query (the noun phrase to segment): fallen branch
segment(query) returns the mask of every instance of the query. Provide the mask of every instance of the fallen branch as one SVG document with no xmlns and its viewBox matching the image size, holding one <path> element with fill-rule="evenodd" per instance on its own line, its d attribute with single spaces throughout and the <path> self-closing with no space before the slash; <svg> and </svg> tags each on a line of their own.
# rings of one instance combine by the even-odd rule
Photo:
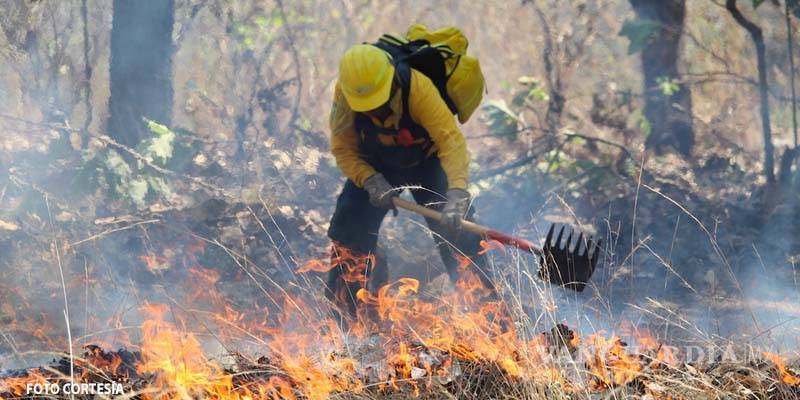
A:
<svg viewBox="0 0 800 400">
<path fill-rule="evenodd" d="M 86 242 L 93 241 L 98 239 L 104 236 L 109 234 L 126 230 L 142 225 L 156 223 L 162 221 L 159 219 L 150 219 L 148 220 L 141 221 L 120 227 L 105 230 L 99 233 L 93 235 L 84 239 L 71 243 L 67 244 L 67 248 L 71 248 Z"/>
<path fill-rule="evenodd" d="M 600 143 L 615 147 L 622 150 L 623 154 L 632 160 L 636 160 L 631 151 L 625 146 L 619 143 L 598 137 L 594 137 L 576 133 L 568 133 L 566 135 L 568 139 L 574 138 L 578 138 L 583 139 L 590 142 L 596 143 Z"/>
<path fill-rule="evenodd" d="M 476 176 L 474 179 L 475 182 L 487 179 L 495 176 L 500 175 L 506 172 L 526 165 L 540 156 L 542 154 L 534 154 L 520 159 L 505 165 L 492 169 L 488 170 L 485 172 Z"/>
</svg>

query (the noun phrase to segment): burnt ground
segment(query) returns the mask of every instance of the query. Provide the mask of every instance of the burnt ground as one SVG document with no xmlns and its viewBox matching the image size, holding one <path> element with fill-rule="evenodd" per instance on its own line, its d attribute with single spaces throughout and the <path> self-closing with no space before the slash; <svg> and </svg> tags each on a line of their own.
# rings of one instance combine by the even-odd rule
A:
<svg viewBox="0 0 800 400">
<path fill-rule="evenodd" d="M 800 317 L 796 263 L 800 251 L 797 191 L 789 185 L 742 185 L 735 182 L 756 181 L 755 174 L 733 161 L 710 153 L 692 166 L 670 156 L 654 159 L 639 171 L 631 165 L 605 169 L 607 184 L 602 190 L 586 190 L 589 185 L 570 187 L 574 183 L 513 170 L 493 182 L 477 197 L 478 220 L 532 239 L 542 238 L 550 221 L 573 223 L 605 240 L 602 263 L 589 290 L 579 295 L 558 290 L 548 291 L 558 306 L 550 322 L 563 322 L 583 333 L 598 331 L 618 332 L 623 324 L 649 328 L 665 343 L 700 342 L 714 338 L 764 345 L 776 350 L 796 349 Z M 279 314 L 282 303 L 274 298 L 284 291 L 318 300 L 324 274 L 295 272 L 299 265 L 312 258 L 327 259 L 326 215 L 331 211 L 316 205 L 311 213 L 299 206 L 270 204 L 268 197 L 257 197 L 246 203 L 212 195 L 194 205 L 125 213 L 83 214 L 52 193 L 24 188 L 19 181 L 5 194 L 18 202 L 27 202 L 27 212 L 18 214 L 0 234 L 3 262 L 0 317 L 5 326 L 0 347 L 7 356 L 4 365 L 17 366 L 25 360 L 15 355 L 29 350 L 60 349 L 64 339 L 63 295 L 59 264 L 63 273 L 72 322 L 72 334 L 87 342 L 116 346 L 135 343 L 135 327 L 142 317 L 137 310 L 145 301 L 199 309 L 228 305 L 239 310 L 262 310 L 271 317 Z M 391 278 L 410 276 L 440 284 L 441 263 L 419 218 L 403 215 L 385 220 L 381 245 L 387 257 Z M 513 252 L 493 254 L 496 271 L 509 283 L 506 288 L 534 315 L 547 303 L 520 277 L 536 269 L 535 259 Z M 545 187 L 528 197 L 510 195 L 527 187 Z"/>
</svg>

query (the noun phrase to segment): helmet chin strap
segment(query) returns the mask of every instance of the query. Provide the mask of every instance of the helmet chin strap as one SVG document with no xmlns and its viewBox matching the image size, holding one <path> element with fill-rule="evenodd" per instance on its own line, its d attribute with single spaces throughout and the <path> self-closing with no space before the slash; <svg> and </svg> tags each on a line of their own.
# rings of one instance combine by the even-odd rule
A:
<svg viewBox="0 0 800 400">
<path fill-rule="evenodd" d="M 366 114 L 383 122 L 391 113 L 391 109 L 388 102 L 375 109 L 364 112 Z"/>
<path fill-rule="evenodd" d="M 390 92 L 389 99 L 385 103 L 378 107 L 372 110 L 365 111 L 364 113 L 371 117 L 375 118 L 383 122 L 392 112 L 390 105 L 391 100 L 394 96 L 396 92 L 396 86 L 393 82 L 392 88 Z"/>
</svg>

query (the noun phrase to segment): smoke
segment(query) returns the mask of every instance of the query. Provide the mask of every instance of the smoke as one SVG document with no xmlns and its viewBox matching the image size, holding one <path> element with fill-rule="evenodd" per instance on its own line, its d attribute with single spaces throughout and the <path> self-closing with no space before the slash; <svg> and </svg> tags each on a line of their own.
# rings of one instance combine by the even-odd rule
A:
<svg viewBox="0 0 800 400">
<path fill-rule="evenodd" d="M 252 13 L 245 1 L 234 4 L 228 15 L 216 9 L 190 9 L 195 21 L 176 11 L 176 52 L 173 64 L 176 120 L 193 129 L 203 143 L 219 141 L 203 150 L 224 162 L 232 146 L 248 152 L 247 166 L 219 167 L 225 177 L 234 172 L 257 188 L 247 201 L 268 204 L 273 213 L 245 223 L 247 209 L 224 209 L 231 219 L 196 208 L 185 212 L 214 227 L 188 230 L 188 236 L 167 235 L 150 225 L 134 226 L 143 215 L 108 198 L 51 199 L 52 223 L 42 199 L 70 185 L 55 172 L 65 168 L 46 143 L 68 144 L 72 130 L 52 130 L 52 124 L 78 126 L 86 114 L 81 105 L 83 84 L 82 42 L 71 37 L 69 29 L 82 29 L 66 2 L 7 2 L 0 15 L 4 42 L 13 46 L 15 58 L 3 58 L 0 102 L 5 112 L 43 125 L 1 120 L 0 161 L 4 173 L 12 165 L 29 186 L 0 177 L 0 219 L 17 221 L 36 236 L 0 237 L 5 281 L 1 283 L 0 367 L 13 368 L 39 364 L 53 355 L 35 354 L 36 349 L 65 349 L 67 334 L 52 248 L 102 233 L 102 238 L 63 252 L 71 333 L 78 343 L 98 343 L 111 348 L 138 343 L 136 329 L 142 322 L 141 306 L 149 302 L 193 309 L 193 294 L 216 292 L 241 309 L 279 308 L 274 299 L 287 287 L 307 294 L 320 289 L 322 279 L 292 274 L 294 264 L 311 257 L 325 257 L 325 225 L 334 205 L 335 188 L 342 178 L 326 157 L 304 157 L 326 151 L 327 86 L 336 74 L 333 65 L 345 43 L 368 39 L 368 34 L 341 22 L 353 15 L 318 16 L 330 30 L 325 35 L 296 29 L 294 43 L 304 46 L 299 66 L 294 66 L 281 20 L 245 20 L 242 16 L 264 12 L 260 3 Z M 523 167 L 499 179 L 477 181 L 476 218 L 480 223 L 541 243 L 551 222 L 570 223 L 605 240 L 601 262 L 590 287 L 582 294 L 549 287 L 536 280 L 537 260 L 510 250 L 507 256 L 493 254 L 497 275 L 508 287 L 508 300 L 522 307 L 531 321 L 531 330 L 545 331 L 562 322 L 582 334 L 623 331 L 625 324 L 649 328 L 668 344 L 713 339 L 744 340 L 780 351 L 794 348 L 799 333 L 798 239 L 797 196 L 791 194 L 769 206 L 753 206 L 739 196 L 753 191 L 751 184 L 735 192 L 722 183 L 756 182 L 752 175 L 722 175 L 694 183 L 683 179 L 691 172 L 677 169 L 665 174 L 667 183 L 648 176 L 642 183 L 661 188 L 679 205 L 629 181 L 605 181 L 607 185 L 624 187 L 600 204 L 590 199 L 605 187 L 580 188 Z M 504 6 L 487 13 L 482 5 L 462 10 L 457 19 L 475 39 L 471 47 L 480 55 L 493 90 L 487 99 L 510 98 L 509 90 L 495 90 L 518 76 L 544 75 L 528 56 L 506 50 L 509 37 L 540 38 L 528 8 Z M 422 218 L 405 214 L 384 220 L 381 247 L 387 250 L 391 280 L 409 275 L 426 282 L 445 272 Z M 99 7 L 92 26 L 94 128 L 104 121 L 111 9 Z M 588 60 L 575 75 L 587 81 L 615 79 L 622 82 L 631 75 L 613 27 L 602 27 L 611 61 Z M 489 137 L 468 142 L 483 169 L 521 152 L 517 143 Z M 299 117 L 276 105 L 253 118 L 252 93 L 269 93 L 277 103 L 299 104 Z M 193 260 L 190 250 L 199 234 L 224 246 L 210 245 Z M 93 220 L 116 216 L 130 218 L 108 229 L 125 228 L 122 232 L 104 233 L 107 229 Z M 380 21 L 410 21 L 424 9 L 377 17 Z M 208 274 L 220 273 L 219 280 L 197 283 L 190 269 L 199 266 Z M 278 95 L 289 79 L 305 79 L 302 92 Z M 485 16 L 505 22 L 496 24 L 498 39 L 479 29 Z M 485 127 L 477 119 L 463 129 L 469 137 L 481 136 Z M 743 128 L 723 134 L 747 142 L 754 135 L 738 135 L 756 125 L 742 123 Z M 753 103 L 745 92 L 734 105 L 723 110 L 745 108 Z M 609 8 L 610 15 L 622 15 L 627 9 L 624 1 Z M 211 353 L 224 350 L 218 340 L 207 339 Z M 175 229 L 179 224 L 165 218 L 159 224 Z M 567 96 L 580 98 L 583 83 Z M 202 327 L 202 321 L 187 319 L 187 326 Z M 299 76 L 272 76 L 288 70 Z M 773 87 L 785 94 L 786 87 L 777 82 Z M 39 329 L 46 338 L 29 335 Z M 53 225 L 66 227 L 54 235 Z M 424 17 L 439 23 L 437 14 Z M 242 188 L 229 185 L 227 194 Z M 233 135 L 240 122 L 247 126 Z M 244 37 L 254 29 L 260 35 Z M 695 105 L 711 100 L 699 97 Z"/>
</svg>

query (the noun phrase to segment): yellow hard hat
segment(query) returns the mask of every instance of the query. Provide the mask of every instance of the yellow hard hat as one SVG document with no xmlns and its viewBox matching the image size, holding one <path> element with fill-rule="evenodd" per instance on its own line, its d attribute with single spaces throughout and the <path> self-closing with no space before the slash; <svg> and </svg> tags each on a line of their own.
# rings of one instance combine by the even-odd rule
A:
<svg viewBox="0 0 800 400">
<path fill-rule="evenodd" d="M 367 111 L 377 108 L 388 101 L 394 75 L 394 67 L 391 62 L 389 54 L 372 45 L 360 44 L 352 47 L 344 54 L 339 67 L 339 83 L 342 91 L 352 111 L 361 112 Z"/>
</svg>

